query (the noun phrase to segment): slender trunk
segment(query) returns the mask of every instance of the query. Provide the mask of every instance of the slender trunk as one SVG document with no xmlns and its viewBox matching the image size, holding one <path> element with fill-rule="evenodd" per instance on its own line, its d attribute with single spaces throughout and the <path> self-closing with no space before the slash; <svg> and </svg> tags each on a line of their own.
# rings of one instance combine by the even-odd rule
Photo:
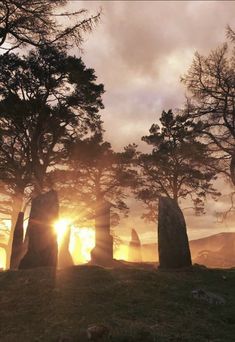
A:
<svg viewBox="0 0 235 342">
<path fill-rule="evenodd" d="M 178 191 L 176 187 L 176 185 L 173 190 L 173 197 L 174 201 L 178 204 Z"/>
<path fill-rule="evenodd" d="M 178 197 L 175 193 L 173 197 L 173 198 L 176 203 L 178 204 Z"/>
<path fill-rule="evenodd" d="M 101 195 L 100 196 L 100 192 L 96 192 L 95 207 L 95 227 L 97 231 L 97 227 L 99 226 L 98 220 L 99 222 L 99 219 L 97 215 L 97 212 L 99 212 L 99 208 L 101 203 L 103 199 Z"/>
<path fill-rule="evenodd" d="M 100 179 L 99 174 L 97 178 L 96 177 L 95 186 L 95 190 L 94 188 L 95 192 L 95 226 L 97 230 L 97 210 L 99 211 L 100 204 L 103 200 L 103 198 L 100 187 Z"/>
<path fill-rule="evenodd" d="M 232 183 L 235 185 L 235 151 L 234 154 L 232 156 L 230 164 L 230 171 Z"/>
<path fill-rule="evenodd" d="M 35 196 L 39 195 L 43 192 L 44 184 L 45 173 L 41 170 L 41 166 L 38 166 L 37 170 L 36 168 L 34 173 L 35 175 L 35 179 L 34 194 Z"/>
<path fill-rule="evenodd" d="M 173 182 L 173 197 L 174 201 L 178 204 L 178 180 L 176 172 L 174 175 Z"/>
</svg>

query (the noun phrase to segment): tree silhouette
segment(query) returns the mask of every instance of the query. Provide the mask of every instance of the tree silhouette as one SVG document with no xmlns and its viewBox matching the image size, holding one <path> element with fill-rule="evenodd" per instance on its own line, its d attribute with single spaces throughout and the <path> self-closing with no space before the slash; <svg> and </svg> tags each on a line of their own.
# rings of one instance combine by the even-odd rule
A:
<svg viewBox="0 0 235 342">
<path fill-rule="evenodd" d="M 230 53 L 228 49 L 228 45 L 224 44 L 223 46 L 213 51 L 206 57 L 197 53 L 189 70 L 182 80 L 191 94 L 191 98 L 188 104 L 188 112 L 194 120 L 194 129 L 197 130 L 208 143 L 208 148 L 218 160 L 216 167 L 217 170 L 228 175 L 235 186 L 235 68 L 235 57 L 234 50 Z"/>
<path fill-rule="evenodd" d="M 101 96 L 104 90 L 102 84 L 97 84 L 94 70 L 86 68 L 81 59 L 67 55 L 61 48 L 53 46 L 43 47 L 30 52 L 28 56 L 20 57 L 14 54 L 0 55 L 0 168 L 1 192 L 6 196 L 2 199 L 10 204 L 12 211 L 11 216 L 14 223 L 17 214 L 21 209 L 23 200 L 25 195 L 32 192 L 37 193 L 52 186 L 52 182 L 48 175 L 53 168 L 61 162 L 65 152 L 65 141 L 74 137 L 81 136 L 96 129 L 100 130 L 100 117 L 97 110 L 103 108 Z"/>
<path fill-rule="evenodd" d="M 88 16 L 87 10 L 83 9 L 73 12 L 69 12 L 61 10 L 68 2 L 67 0 L 2 0 L 0 4 L 0 48 L 8 52 L 13 49 L 21 47 L 25 45 L 32 45 L 36 47 L 42 46 L 44 44 L 53 44 L 58 41 L 64 48 L 70 45 L 75 45 L 80 47 L 83 40 L 83 33 L 87 31 L 90 32 L 99 19 L 100 13 L 93 16 Z M 63 27 L 58 20 L 59 18 L 63 19 L 64 24 Z M 66 18 L 69 23 L 70 24 L 66 25 Z"/>
<path fill-rule="evenodd" d="M 186 115 L 174 115 L 170 109 L 168 112 L 163 111 L 160 120 L 160 126 L 154 123 L 149 130 L 150 134 L 141 138 L 149 145 L 152 146 L 152 152 L 148 154 L 140 154 L 138 162 L 140 169 L 141 181 L 136 191 L 137 197 L 145 203 L 148 209 L 147 213 L 143 215 L 147 219 L 156 221 L 156 211 L 158 199 L 160 195 L 166 196 L 172 198 L 178 203 L 179 199 L 185 199 L 189 198 L 192 201 L 197 214 L 203 212 L 205 198 L 207 194 L 217 196 L 218 194 L 213 187 L 211 182 L 215 176 L 215 172 L 211 171 L 209 167 L 214 161 L 207 152 L 207 146 L 197 140 L 191 122 Z"/>
<path fill-rule="evenodd" d="M 86 217 L 94 218 L 95 207 L 103 200 L 110 202 L 112 210 L 112 225 L 118 224 L 121 213 L 127 215 L 128 209 L 125 200 L 127 196 L 126 190 L 135 180 L 136 176 L 136 172 L 130 169 L 130 165 L 133 155 L 133 151 L 130 145 L 122 152 L 114 152 L 110 143 L 103 141 L 102 133 L 96 133 L 95 135 L 86 139 L 73 142 L 66 148 L 70 152 L 68 161 L 69 169 L 57 172 L 58 182 L 60 185 L 61 198 L 66 199 L 67 208 L 70 208 L 70 213 L 74 212 L 75 216 L 83 211 Z"/>
</svg>

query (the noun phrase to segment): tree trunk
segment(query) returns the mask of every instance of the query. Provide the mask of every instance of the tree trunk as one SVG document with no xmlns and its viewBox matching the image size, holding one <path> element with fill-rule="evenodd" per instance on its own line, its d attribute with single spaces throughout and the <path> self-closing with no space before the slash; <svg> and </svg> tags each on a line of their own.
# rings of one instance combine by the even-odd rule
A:
<svg viewBox="0 0 235 342">
<path fill-rule="evenodd" d="M 110 204 L 104 200 L 100 201 L 97 201 L 95 212 L 95 246 L 91 253 L 91 262 L 94 264 L 105 266 L 112 264 L 113 260 L 113 239 L 110 233 Z"/>
<path fill-rule="evenodd" d="M 230 171 L 232 183 L 235 185 L 235 151 L 234 154 L 232 156 L 230 164 Z"/>
</svg>

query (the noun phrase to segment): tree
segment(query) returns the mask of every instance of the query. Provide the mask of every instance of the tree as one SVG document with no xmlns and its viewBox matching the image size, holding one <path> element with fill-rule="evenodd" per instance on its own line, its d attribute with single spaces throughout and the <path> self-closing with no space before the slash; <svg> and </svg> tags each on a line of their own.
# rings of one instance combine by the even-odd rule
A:
<svg viewBox="0 0 235 342">
<path fill-rule="evenodd" d="M 103 107 L 101 96 L 104 90 L 102 84 L 96 84 L 96 77 L 93 69 L 88 69 L 80 58 L 69 56 L 60 48 L 52 46 L 43 46 L 35 51 L 31 51 L 28 56 L 20 57 L 14 54 L 0 55 L 0 169 L 1 191 L 5 197 L 1 199 L 11 207 L 12 226 L 14 226 L 17 214 L 22 208 L 22 204 L 25 196 L 33 192 L 38 193 L 53 186 L 53 181 L 49 175 L 52 170 L 62 162 L 65 151 L 65 142 L 79 136 L 85 135 L 92 131 L 101 129 L 99 109 Z"/>
<path fill-rule="evenodd" d="M 149 145 L 152 146 L 152 152 L 148 154 L 140 154 L 138 162 L 142 181 L 137 190 L 137 196 L 147 205 L 148 211 L 143 217 L 155 221 L 158 198 L 163 195 L 175 200 L 178 203 L 180 199 L 190 199 L 193 203 L 197 213 L 203 212 L 203 206 L 206 195 L 209 194 L 214 196 L 218 195 L 211 183 L 215 176 L 215 172 L 211 171 L 208 166 L 215 161 L 207 154 L 207 146 L 196 139 L 190 118 L 186 115 L 174 115 L 170 109 L 168 112 L 163 111 L 160 120 L 161 127 L 157 124 L 153 124 L 149 130 L 150 134 L 141 138 Z"/>
<path fill-rule="evenodd" d="M 115 225 L 119 223 L 120 213 L 127 215 L 128 208 L 125 202 L 127 195 L 125 190 L 135 181 L 136 172 L 130 169 L 130 165 L 133 155 L 133 151 L 132 146 L 127 146 L 123 152 L 114 152 L 110 143 L 103 141 L 102 133 L 96 133 L 95 135 L 83 140 L 79 140 L 71 143 L 67 150 L 70 151 L 68 158 L 69 169 L 57 172 L 58 182 L 60 185 L 61 196 L 66 200 L 67 207 L 70 207 L 70 213 L 73 211 L 71 207 L 75 208 L 75 216 L 83 211 L 83 216 L 94 218 L 95 207 L 103 200 L 110 202 L 112 209 L 112 224 Z"/>
<path fill-rule="evenodd" d="M 225 225 L 227 222 L 225 222 L 229 219 L 233 220 L 233 219 L 235 216 L 235 191 L 234 191 L 227 195 L 225 195 L 223 196 L 224 200 L 227 204 L 228 203 L 227 209 L 220 210 L 215 212 L 217 220 L 219 223 L 223 223 L 224 221 Z"/>
<path fill-rule="evenodd" d="M 100 13 L 89 17 L 86 10 L 82 9 L 75 12 L 59 12 L 60 8 L 65 6 L 68 2 L 67 0 L 2 0 L 0 4 L 0 48 L 8 52 L 13 49 L 21 47 L 25 45 L 31 45 L 38 47 L 45 44 L 49 45 L 58 42 L 65 47 L 69 44 L 78 46 L 80 47 L 83 40 L 83 33 L 87 31 L 90 32 L 99 19 Z M 59 18 L 66 20 L 67 17 L 72 24 L 62 26 L 57 19 Z"/>
<path fill-rule="evenodd" d="M 230 53 L 227 43 L 213 51 L 206 57 L 196 53 L 192 64 L 188 72 L 182 79 L 191 95 L 188 104 L 188 113 L 194 121 L 194 129 L 201 135 L 204 140 L 206 139 L 208 148 L 218 160 L 216 168 L 217 170 L 226 174 L 235 186 L 235 49 Z"/>
</svg>

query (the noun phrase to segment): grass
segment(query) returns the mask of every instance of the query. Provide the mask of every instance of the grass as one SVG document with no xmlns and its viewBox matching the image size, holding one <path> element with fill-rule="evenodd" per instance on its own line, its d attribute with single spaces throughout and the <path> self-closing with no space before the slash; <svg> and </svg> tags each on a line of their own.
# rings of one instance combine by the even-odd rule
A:
<svg viewBox="0 0 235 342">
<path fill-rule="evenodd" d="M 0 341 L 32 342 L 37 341 L 59 342 L 66 341 L 83 342 L 87 341 L 86 332 L 87 327 L 92 324 L 104 324 L 110 328 L 111 337 L 99 341 L 130 342 L 146 342 L 150 341 L 163 342 L 167 341 L 214 342 L 231 342 L 235 340 L 235 269 L 227 270 L 216 270 L 194 267 L 190 270 L 166 272 L 132 267 L 108 269 L 92 266 L 76 266 L 71 268 L 58 271 L 55 275 L 51 269 L 40 269 L 24 271 L 10 271 L 0 273 Z M 226 304 L 222 305 L 210 304 L 193 298 L 191 292 L 194 288 L 199 288 L 216 293 L 226 299 Z"/>
</svg>

